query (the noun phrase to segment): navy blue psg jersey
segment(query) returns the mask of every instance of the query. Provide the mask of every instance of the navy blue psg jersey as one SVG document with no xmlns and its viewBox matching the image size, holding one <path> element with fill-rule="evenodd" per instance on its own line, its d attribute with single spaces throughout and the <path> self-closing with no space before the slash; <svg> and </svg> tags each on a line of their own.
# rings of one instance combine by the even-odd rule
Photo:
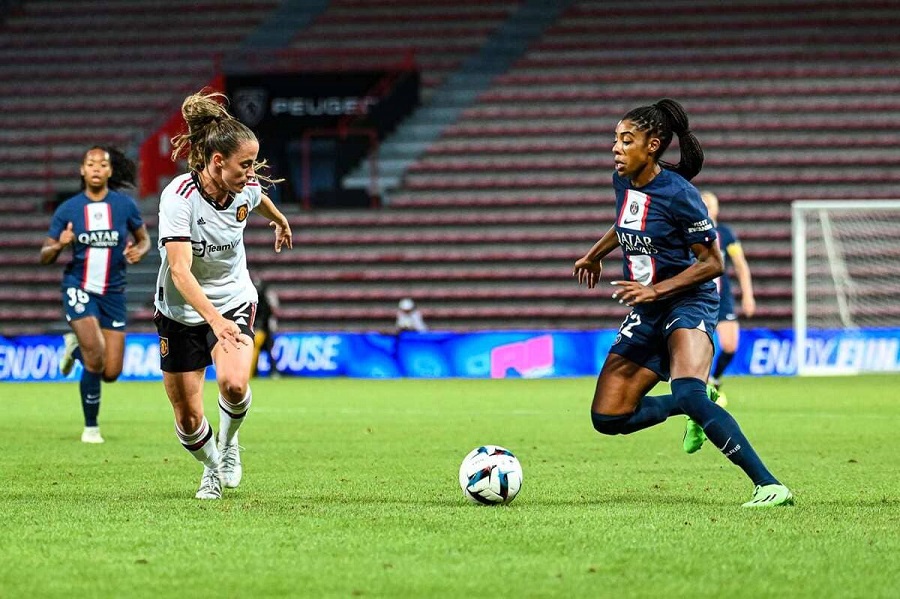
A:
<svg viewBox="0 0 900 599">
<path fill-rule="evenodd" d="M 719 290 L 720 295 L 724 296 L 731 293 L 731 288 L 729 279 L 727 275 L 730 259 L 729 251 L 732 246 L 736 246 L 740 247 L 740 242 L 729 226 L 717 222 L 716 227 L 718 235 L 718 242 L 723 258 L 723 262 L 726 274 L 723 275 L 715 280 Z"/>
<path fill-rule="evenodd" d="M 140 229 L 143 223 L 138 207 L 131 197 L 110 190 L 104 200 L 92 201 L 83 192 L 68 199 L 59 206 L 53 216 L 47 236 L 57 240 L 70 223 L 74 224 L 73 259 L 65 268 L 62 284 L 63 288 L 76 287 L 100 295 L 124 290 L 126 266 L 124 252 L 128 239 L 128 234 Z"/>
<path fill-rule="evenodd" d="M 689 248 L 696 243 L 710 244 L 716 241 L 716 232 L 697 189 L 677 173 L 664 169 L 645 187 L 635 188 L 630 180 L 613 173 L 617 215 L 615 230 L 624 255 L 624 278 L 647 285 L 668 279 L 683 271 L 697 260 Z M 701 284 L 698 289 L 715 290 L 715 283 L 711 281 Z"/>
</svg>

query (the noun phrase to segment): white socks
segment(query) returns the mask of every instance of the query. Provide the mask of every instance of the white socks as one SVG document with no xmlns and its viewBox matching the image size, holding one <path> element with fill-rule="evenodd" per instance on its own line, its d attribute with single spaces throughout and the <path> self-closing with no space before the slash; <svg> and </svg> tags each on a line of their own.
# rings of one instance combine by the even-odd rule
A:
<svg viewBox="0 0 900 599">
<path fill-rule="evenodd" d="M 176 421 L 176 434 L 184 447 L 199 461 L 207 467 L 211 469 L 217 469 L 220 461 L 220 455 L 216 444 L 213 438 L 213 431 L 205 416 L 196 432 L 186 433 L 180 429 Z"/>
<path fill-rule="evenodd" d="M 220 419 L 220 423 L 219 440 L 222 445 L 230 445 L 234 440 L 248 410 L 252 402 L 252 392 L 249 386 L 243 399 L 236 403 L 229 403 L 227 399 L 220 393 L 218 398 Z"/>
</svg>

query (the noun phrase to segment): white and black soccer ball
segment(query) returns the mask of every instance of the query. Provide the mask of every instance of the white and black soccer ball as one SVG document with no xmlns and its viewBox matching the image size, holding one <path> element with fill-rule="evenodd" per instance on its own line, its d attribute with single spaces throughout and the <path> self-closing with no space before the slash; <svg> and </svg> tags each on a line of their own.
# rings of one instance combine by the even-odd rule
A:
<svg viewBox="0 0 900 599">
<path fill-rule="evenodd" d="M 520 462 L 508 449 L 494 445 L 486 445 L 474 449 L 463 459 L 459 472 L 459 482 L 464 496 L 473 503 L 489 505 L 505 504 L 511 502 L 522 488 L 523 472 Z"/>
</svg>

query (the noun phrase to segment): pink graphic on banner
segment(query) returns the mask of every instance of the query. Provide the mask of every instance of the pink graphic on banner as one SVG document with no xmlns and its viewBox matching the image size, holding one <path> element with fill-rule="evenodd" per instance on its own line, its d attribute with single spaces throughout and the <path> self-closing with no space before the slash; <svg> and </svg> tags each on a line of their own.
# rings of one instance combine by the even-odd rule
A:
<svg viewBox="0 0 900 599">
<path fill-rule="evenodd" d="M 529 340 L 504 345 L 493 348 L 490 355 L 491 373 L 491 378 L 506 378 L 509 368 L 517 371 L 522 377 L 536 376 L 549 373 L 553 366 L 553 341 L 551 335 L 543 335 Z"/>
</svg>

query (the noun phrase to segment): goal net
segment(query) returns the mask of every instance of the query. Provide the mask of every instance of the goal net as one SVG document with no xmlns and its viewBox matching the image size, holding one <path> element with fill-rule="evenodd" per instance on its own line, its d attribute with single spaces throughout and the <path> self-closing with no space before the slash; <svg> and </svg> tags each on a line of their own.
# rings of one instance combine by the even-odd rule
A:
<svg viewBox="0 0 900 599">
<path fill-rule="evenodd" d="M 794 335 L 798 374 L 852 374 L 871 371 L 900 371 L 900 234 L 900 200 L 805 201 L 792 203 Z"/>
</svg>

